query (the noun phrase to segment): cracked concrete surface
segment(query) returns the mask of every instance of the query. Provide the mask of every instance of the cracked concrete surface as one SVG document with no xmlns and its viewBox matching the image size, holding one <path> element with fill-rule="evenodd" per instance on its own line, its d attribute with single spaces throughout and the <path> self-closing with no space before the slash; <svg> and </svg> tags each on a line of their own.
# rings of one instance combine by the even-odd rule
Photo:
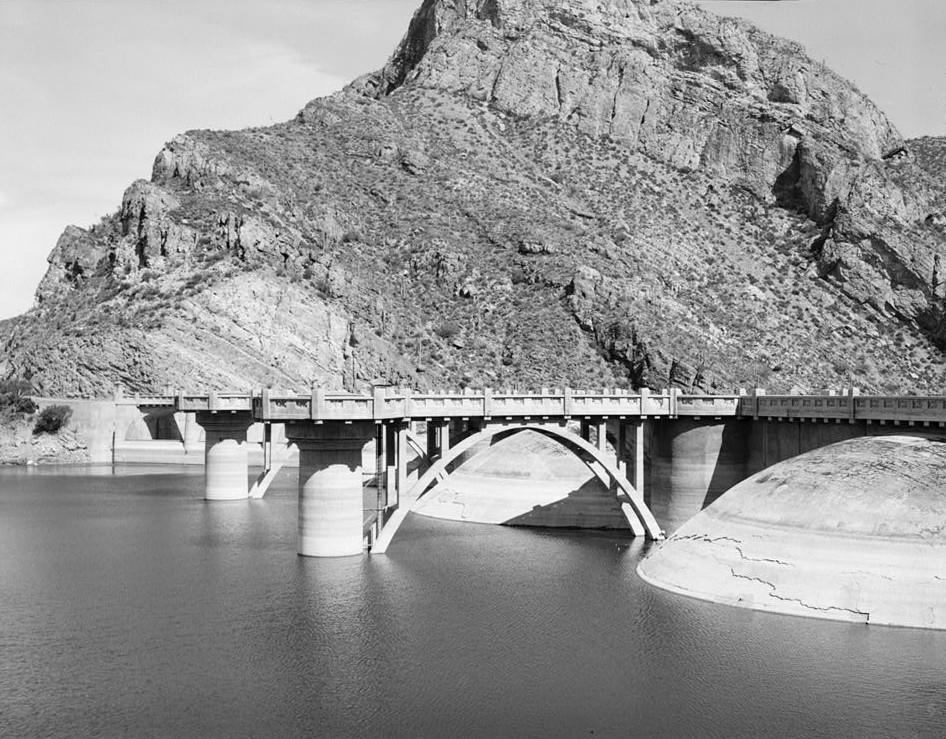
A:
<svg viewBox="0 0 946 739">
<path fill-rule="evenodd" d="M 859 610 L 834 606 L 821 607 L 806 603 L 799 598 L 787 597 L 779 595 L 776 591 L 776 586 L 772 583 L 761 578 L 744 575 L 737 573 L 733 568 L 729 568 L 733 577 L 754 581 L 762 584 L 772 589 L 768 596 L 781 601 L 800 604 L 803 608 L 815 611 L 826 612 L 836 611 L 849 613 L 854 616 L 859 617 L 863 617 L 865 623 L 869 622 L 870 614 Z"/>
<path fill-rule="evenodd" d="M 731 605 L 788 614 L 885 625 L 946 629 L 946 496 L 942 487 L 946 465 L 946 442 L 914 437 L 885 438 L 869 437 L 842 442 L 780 463 L 738 484 L 653 550 L 637 569 L 642 578 L 654 585 L 681 594 Z"/>
</svg>

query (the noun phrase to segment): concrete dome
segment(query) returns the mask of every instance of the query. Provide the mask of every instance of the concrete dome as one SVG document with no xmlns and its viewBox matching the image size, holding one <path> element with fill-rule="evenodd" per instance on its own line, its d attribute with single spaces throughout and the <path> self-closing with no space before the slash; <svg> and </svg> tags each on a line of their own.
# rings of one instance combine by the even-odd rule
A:
<svg viewBox="0 0 946 739">
<path fill-rule="evenodd" d="M 585 528 L 629 528 L 619 503 L 582 460 L 558 442 L 538 432 L 525 430 L 472 449 L 460 466 L 425 496 L 415 512 L 432 517 L 473 522 L 531 526 Z"/>
<path fill-rule="evenodd" d="M 637 569 L 642 578 L 656 586 L 682 594 L 726 604 L 790 614 L 882 624 L 946 629 L 946 439 L 906 436 L 864 437 L 834 444 L 776 464 L 738 484 L 655 548 Z"/>
</svg>

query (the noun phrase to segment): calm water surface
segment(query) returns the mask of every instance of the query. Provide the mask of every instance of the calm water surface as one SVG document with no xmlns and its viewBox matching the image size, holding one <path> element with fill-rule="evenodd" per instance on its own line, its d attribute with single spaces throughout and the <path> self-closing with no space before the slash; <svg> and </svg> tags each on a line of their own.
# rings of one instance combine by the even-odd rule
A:
<svg viewBox="0 0 946 739">
<path fill-rule="evenodd" d="M 295 470 L 286 470 L 264 500 L 205 504 L 199 468 L 61 468 L 0 470 L 0 736 L 454 736 L 475 735 L 524 736 L 946 736 L 946 633 L 834 623 L 764 614 L 695 601 L 651 588 L 638 579 L 634 570 L 647 545 L 618 536 L 547 532 L 409 518 L 385 556 L 320 560 L 299 558 L 295 551 Z"/>
</svg>

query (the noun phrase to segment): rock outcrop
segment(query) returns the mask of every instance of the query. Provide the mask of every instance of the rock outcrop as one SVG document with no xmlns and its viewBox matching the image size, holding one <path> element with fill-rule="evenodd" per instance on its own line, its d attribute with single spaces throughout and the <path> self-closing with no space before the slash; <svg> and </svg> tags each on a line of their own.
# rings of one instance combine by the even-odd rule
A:
<svg viewBox="0 0 946 739">
<path fill-rule="evenodd" d="M 33 311 L 0 330 L 0 375 L 24 376 L 45 393 L 102 393 L 116 383 L 140 390 L 187 383 L 216 387 L 360 385 L 378 381 L 428 387 L 455 385 L 668 385 L 697 389 L 758 385 L 784 389 L 857 384 L 869 392 L 941 389 L 946 338 L 942 261 L 946 247 L 944 193 L 927 164 L 933 146 L 908 143 L 862 93 L 789 42 L 674 0 L 426 0 L 389 63 L 332 97 L 312 101 L 289 123 L 237 132 L 192 131 L 171 140 L 155 159 L 151 179 L 131 184 L 118 211 L 90 229 L 68 228 L 54 250 Z"/>
</svg>

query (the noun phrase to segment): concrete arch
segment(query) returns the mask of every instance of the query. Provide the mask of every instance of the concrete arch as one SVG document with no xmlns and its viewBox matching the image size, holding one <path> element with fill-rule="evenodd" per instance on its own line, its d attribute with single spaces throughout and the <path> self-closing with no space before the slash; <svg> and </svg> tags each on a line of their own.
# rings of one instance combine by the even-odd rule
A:
<svg viewBox="0 0 946 739">
<path fill-rule="evenodd" d="M 446 456 L 434 463 L 407 492 L 402 501 L 408 504 L 400 508 L 392 515 L 371 548 L 372 553 L 384 553 L 407 513 L 413 511 L 432 484 L 445 478 L 450 464 L 478 443 L 528 430 L 540 433 L 558 441 L 568 449 L 584 451 L 592 460 L 586 464 L 607 485 L 613 480 L 618 490 L 618 495 L 624 495 L 629 501 L 622 504 L 622 509 L 635 535 L 646 534 L 653 540 L 661 540 L 664 535 L 658 523 L 644 502 L 643 498 L 616 466 L 611 462 L 591 443 L 559 426 L 523 425 L 514 427 L 497 426 L 483 430 L 466 438 L 450 449 Z"/>
</svg>

